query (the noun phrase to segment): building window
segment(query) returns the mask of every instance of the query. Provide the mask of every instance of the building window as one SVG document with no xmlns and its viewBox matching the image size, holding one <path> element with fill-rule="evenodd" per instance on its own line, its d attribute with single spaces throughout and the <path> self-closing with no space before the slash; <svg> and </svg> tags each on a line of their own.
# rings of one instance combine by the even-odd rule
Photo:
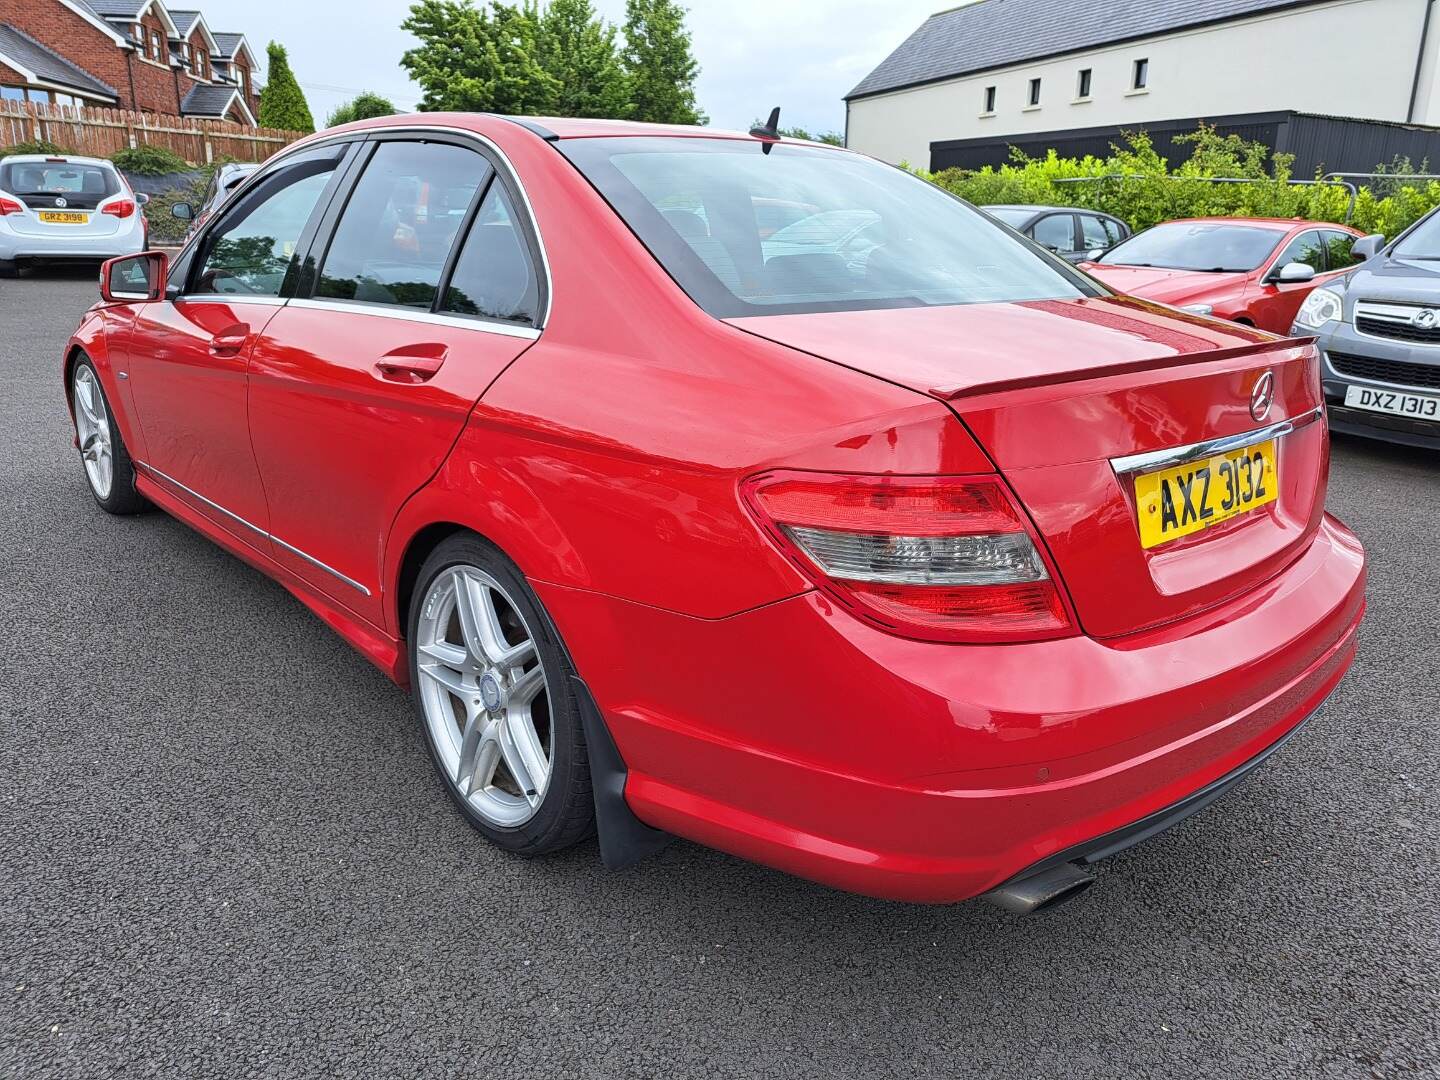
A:
<svg viewBox="0 0 1440 1080">
<path fill-rule="evenodd" d="M 1132 79 L 1132 89 L 1141 90 L 1147 88 L 1148 78 L 1148 58 L 1134 60 Z"/>
<path fill-rule="evenodd" d="M 1041 78 L 1032 78 L 1029 83 L 1028 105 L 1031 107 L 1039 106 L 1041 102 Z"/>
<path fill-rule="evenodd" d="M 156 30 L 151 30 L 150 37 L 150 52 L 151 58 L 157 62 L 160 62 L 163 56 L 163 45 L 161 34 Z"/>
<path fill-rule="evenodd" d="M 1079 70 L 1077 86 L 1077 99 L 1087 99 L 1091 96 L 1092 70 L 1087 68 Z"/>
<path fill-rule="evenodd" d="M 991 114 L 995 112 L 996 104 L 997 88 L 994 86 L 989 86 L 985 88 L 983 96 L 983 114 Z"/>
<path fill-rule="evenodd" d="M 23 87 L 11 86 L 0 86 L 0 101 L 24 101 L 26 98 L 26 92 Z"/>
</svg>

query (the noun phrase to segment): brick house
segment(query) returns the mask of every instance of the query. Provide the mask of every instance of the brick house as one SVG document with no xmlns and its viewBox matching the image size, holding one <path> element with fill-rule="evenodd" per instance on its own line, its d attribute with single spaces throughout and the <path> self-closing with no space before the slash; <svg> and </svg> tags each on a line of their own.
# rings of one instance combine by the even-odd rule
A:
<svg viewBox="0 0 1440 1080">
<path fill-rule="evenodd" d="M 171 115 L 225 119 L 254 126 L 258 110 L 257 62 L 243 34 L 212 32 L 200 10 L 167 8 L 160 0 L 0 0 L 0 99 L 32 100 L 74 106 L 105 106 Z"/>
</svg>

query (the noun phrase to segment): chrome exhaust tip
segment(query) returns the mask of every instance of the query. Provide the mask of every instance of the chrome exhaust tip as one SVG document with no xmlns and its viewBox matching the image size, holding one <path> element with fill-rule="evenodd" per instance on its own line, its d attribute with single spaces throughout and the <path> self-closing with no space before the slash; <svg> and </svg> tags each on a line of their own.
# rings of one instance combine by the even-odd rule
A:
<svg viewBox="0 0 1440 1080">
<path fill-rule="evenodd" d="M 1009 912 L 1024 915 L 1033 914 L 1056 906 L 1079 895 L 1095 883 L 1095 878 L 1078 864 L 1067 862 L 1028 876 L 1008 882 L 982 895 L 981 898 Z"/>
</svg>

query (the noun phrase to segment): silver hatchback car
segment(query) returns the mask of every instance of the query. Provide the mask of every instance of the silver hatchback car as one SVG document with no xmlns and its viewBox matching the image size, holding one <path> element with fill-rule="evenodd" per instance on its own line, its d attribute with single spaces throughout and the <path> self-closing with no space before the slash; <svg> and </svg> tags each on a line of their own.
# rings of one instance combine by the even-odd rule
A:
<svg viewBox="0 0 1440 1080">
<path fill-rule="evenodd" d="M 97 261 L 145 251 L 148 237 L 143 207 L 148 197 L 135 194 L 113 164 L 102 159 L 67 156 L 18 155 L 0 158 L 0 277 L 14 277 L 22 261 Z"/>
</svg>

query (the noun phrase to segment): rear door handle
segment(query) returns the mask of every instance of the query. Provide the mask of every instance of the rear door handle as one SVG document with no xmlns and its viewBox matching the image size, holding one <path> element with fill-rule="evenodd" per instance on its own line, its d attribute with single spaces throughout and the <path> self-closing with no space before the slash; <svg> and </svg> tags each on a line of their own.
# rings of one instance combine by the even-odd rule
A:
<svg viewBox="0 0 1440 1080">
<path fill-rule="evenodd" d="M 231 357 L 237 355 L 245 346 L 249 339 L 250 328 L 244 324 L 236 324 L 215 335 L 210 342 L 209 349 L 210 353 L 217 357 Z"/>
<path fill-rule="evenodd" d="M 439 343 L 426 343 L 406 346 L 388 353 L 375 363 L 375 368 L 380 377 L 388 381 L 406 384 L 414 384 L 426 382 L 439 372 L 448 355 L 448 347 Z"/>
</svg>

